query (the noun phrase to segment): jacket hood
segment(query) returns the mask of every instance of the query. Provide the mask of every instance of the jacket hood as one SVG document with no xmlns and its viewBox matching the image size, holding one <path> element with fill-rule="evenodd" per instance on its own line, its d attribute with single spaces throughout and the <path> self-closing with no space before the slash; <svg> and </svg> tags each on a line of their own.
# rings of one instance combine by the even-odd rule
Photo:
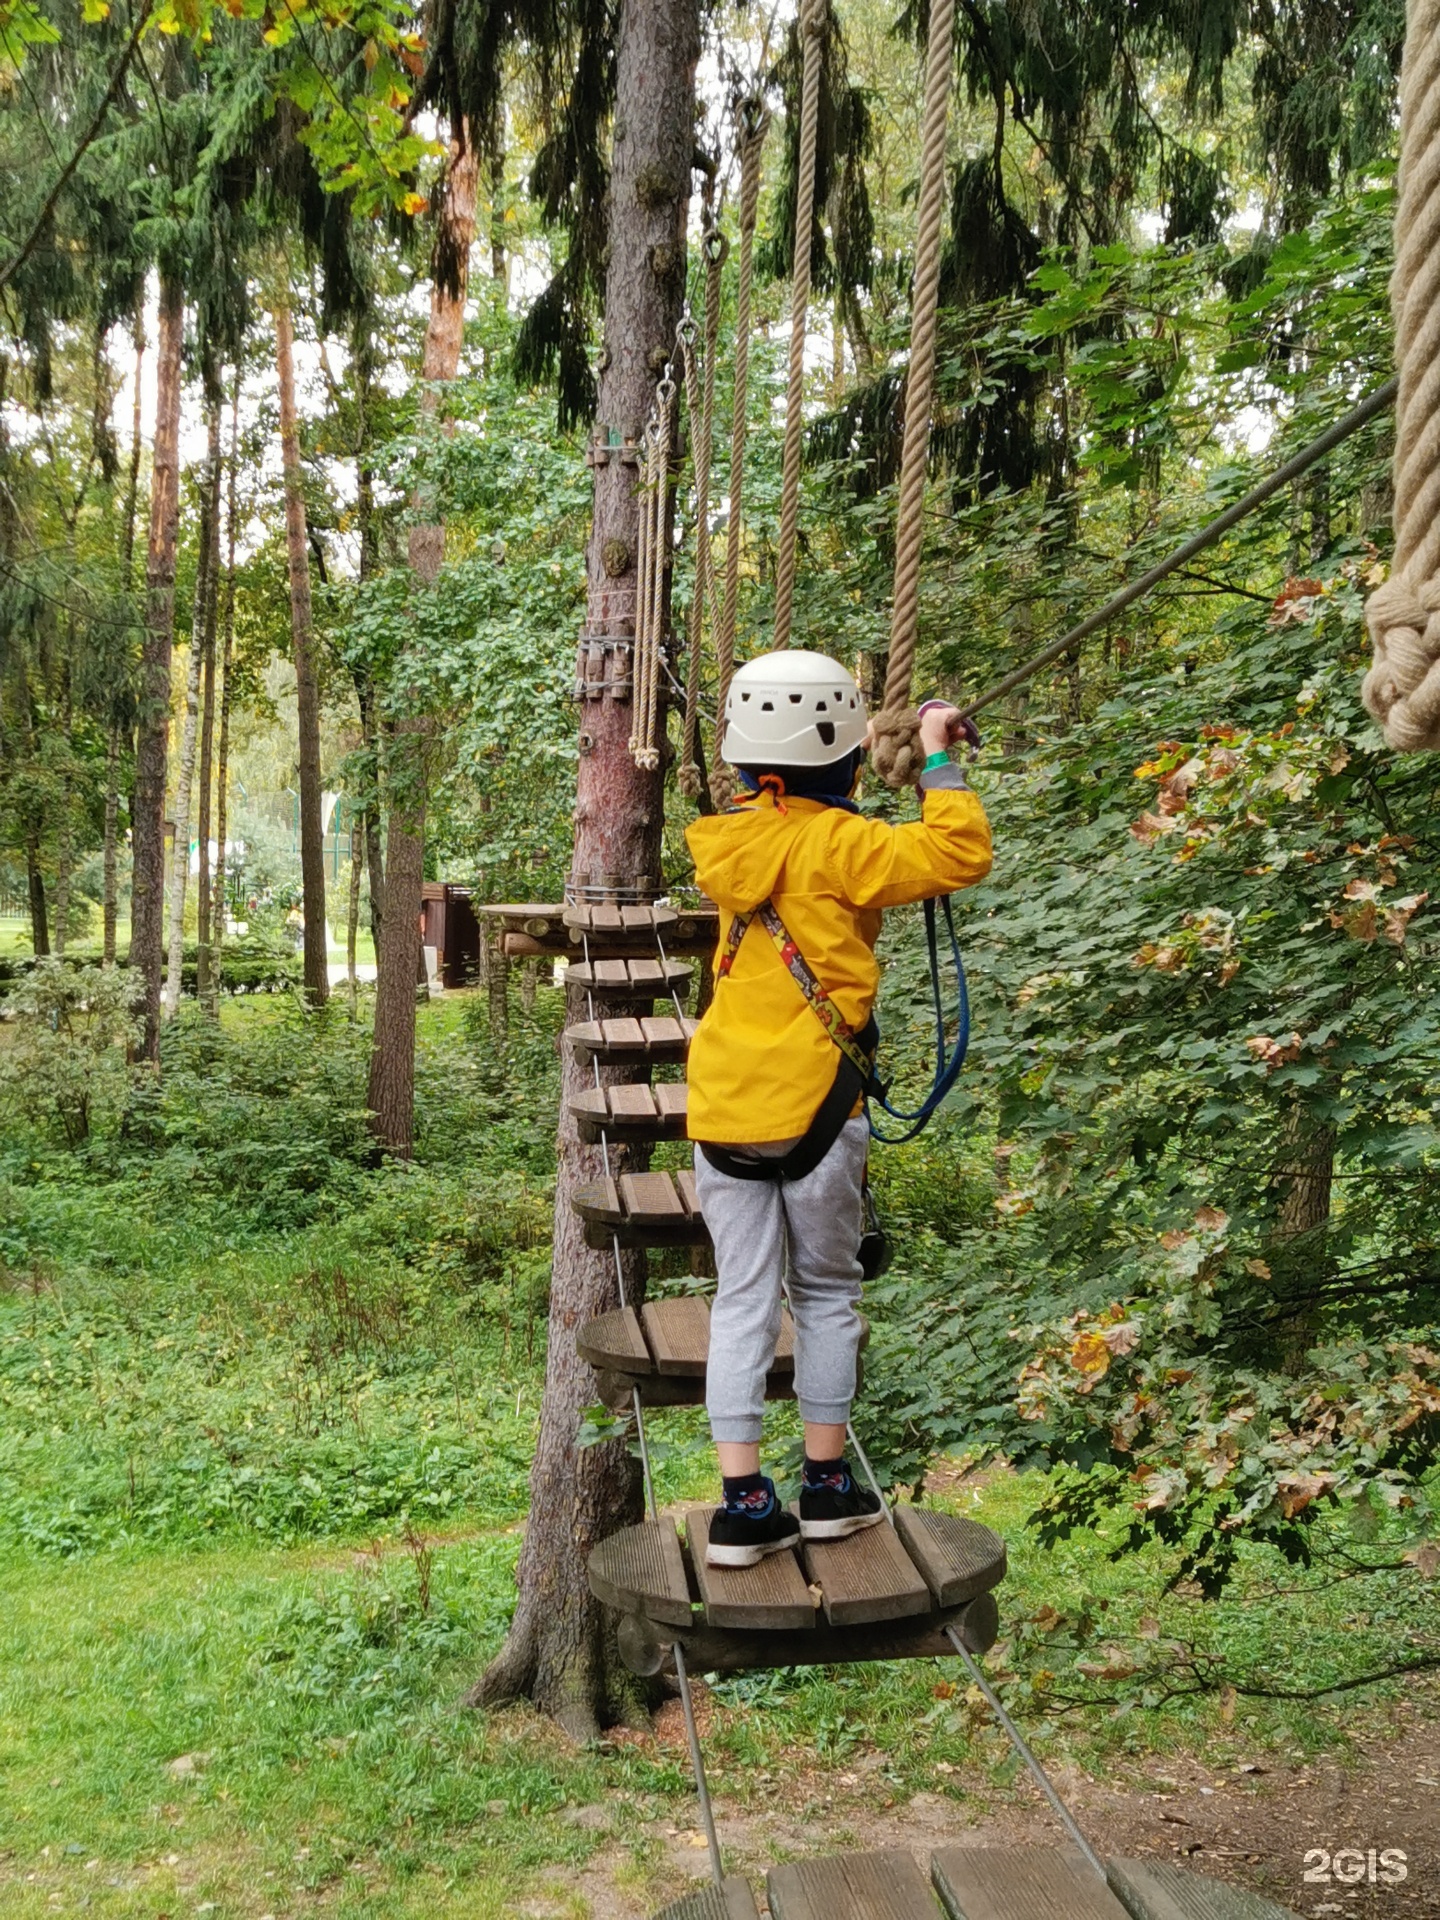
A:
<svg viewBox="0 0 1440 1920">
<path fill-rule="evenodd" d="M 798 832 L 808 820 L 827 811 L 823 803 L 798 797 L 785 800 L 783 812 L 768 793 L 736 810 L 697 819 L 688 829 L 686 839 L 696 863 L 696 882 L 706 896 L 731 914 L 745 913 L 759 906 L 773 893 Z"/>
</svg>

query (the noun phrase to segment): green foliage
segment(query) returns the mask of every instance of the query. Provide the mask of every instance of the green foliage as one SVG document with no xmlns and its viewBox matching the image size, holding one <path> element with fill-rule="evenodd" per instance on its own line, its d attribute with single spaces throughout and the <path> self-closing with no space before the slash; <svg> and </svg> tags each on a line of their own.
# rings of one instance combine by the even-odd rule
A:
<svg viewBox="0 0 1440 1920">
<path fill-rule="evenodd" d="M 128 969 L 88 967 L 74 970 L 55 960 L 39 960 L 28 969 L 22 982 L 0 1005 L 0 1017 L 8 1022 L 7 1044 L 0 1050 L 0 1102 L 31 1125 L 51 1131 L 72 1149 L 86 1145 L 94 1129 L 116 1119 L 125 1105 L 129 1084 L 126 1049 L 136 1043 L 138 1031 L 133 1011 L 137 988 L 135 977 Z"/>
</svg>

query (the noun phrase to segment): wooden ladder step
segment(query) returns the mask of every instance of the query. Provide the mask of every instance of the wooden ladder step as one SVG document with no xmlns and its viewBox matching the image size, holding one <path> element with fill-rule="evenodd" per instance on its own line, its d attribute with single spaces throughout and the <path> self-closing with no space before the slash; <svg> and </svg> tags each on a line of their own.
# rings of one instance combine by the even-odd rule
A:
<svg viewBox="0 0 1440 1920">
<path fill-rule="evenodd" d="M 592 905 L 575 904 L 567 905 L 562 916 L 564 925 L 574 933 L 588 935 L 597 940 L 624 938 L 628 935 L 663 933 L 678 925 L 679 915 L 674 908 L 663 905 L 597 903 Z"/>
<path fill-rule="evenodd" d="M 639 958 L 598 959 L 572 962 L 567 972 L 567 985 L 591 991 L 610 998 L 652 1001 L 685 991 L 694 972 L 690 963 L 673 960 L 661 961 Z"/>
<path fill-rule="evenodd" d="M 1125 1909 L 1077 1851 L 1038 1847 L 951 1847 L 938 1850 L 932 1855 L 932 1878 L 949 1920 L 1058 1920 L 1127 1920 Z"/>
<path fill-rule="evenodd" d="M 488 928 L 497 931 L 506 952 L 513 956 L 549 953 L 580 961 L 587 948 L 611 957 L 632 955 L 642 958 L 655 955 L 660 944 L 673 956 L 711 953 L 717 940 L 718 910 L 709 901 L 688 908 L 665 905 L 624 905 L 602 902 L 591 904 L 559 903 L 471 903 Z"/>
<path fill-rule="evenodd" d="M 583 1222 L 587 1244 L 606 1249 L 617 1234 L 623 1246 L 646 1247 L 707 1245 L 709 1237 L 699 1212 L 692 1173 L 674 1175 L 662 1173 L 624 1174 L 618 1180 L 602 1179 L 577 1187 L 572 1196 L 572 1207 Z"/>
<path fill-rule="evenodd" d="M 684 1516 L 691 1563 L 708 1625 L 755 1631 L 803 1630 L 813 1628 L 816 1604 L 793 1550 L 773 1553 L 749 1568 L 719 1568 L 706 1565 L 705 1552 L 713 1506 L 690 1508 Z"/>
<path fill-rule="evenodd" d="M 843 1855 L 797 1862 L 771 1869 L 766 1878 L 771 1920 L 940 1920 L 940 1909 L 921 1869 L 908 1851 L 889 1850 L 881 1852 Z M 1072 1920 L 1062 1909 L 1048 1920 Z"/>
<path fill-rule="evenodd" d="M 721 1887 L 710 1886 L 668 1905 L 654 1916 L 654 1920 L 759 1920 L 759 1911 L 749 1882 L 738 1876 L 728 1876 Z"/>
<path fill-rule="evenodd" d="M 611 1407 L 627 1407 L 636 1388 L 645 1406 L 703 1405 L 709 1332 L 709 1302 L 702 1296 L 679 1296 L 646 1302 L 639 1315 L 625 1308 L 601 1315 L 583 1325 L 576 1336 L 577 1352 L 599 1373 L 600 1398 Z M 794 1331 L 788 1310 L 783 1312 L 775 1361 L 765 1380 L 767 1399 L 793 1398 Z"/>
<path fill-rule="evenodd" d="M 901 1504 L 894 1509 L 900 1539 L 928 1585 L 937 1606 L 944 1608 L 960 1605 L 1003 1580 L 1007 1569 L 1005 1543 L 990 1529 L 970 1520 L 931 1509 Z"/>
<path fill-rule="evenodd" d="M 1252 1891 L 1235 1887 L 1171 1863 L 1155 1860 L 1120 1859 L 1106 1863 L 1111 1888 L 1133 1920 L 1298 1920 L 1292 1911 Z"/>
<path fill-rule="evenodd" d="M 810 1581 L 821 1588 L 824 1613 L 832 1626 L 856 1626 L 930 1613 L 930 1589 L 892 1527 L 883 1519 L 875 1524 L 839 1540 L 801 1542 L 801 1559 Z"/>
<path fill-rule="evenodd" d="M 595 1058 L 604 1063 L 627 1064 L 643 1061 L 653 1064 L 683 1064 L 698 1021 L 688 1017 L 650 1015 L 639 1018 L 614 1018 L 576 1023 L 566 1028 L 565 1038 L 577 1058 L 586 1063 Z"/>
<path fill-rule="evenodd" d="M 587 1571 L 592 1592 L 604 1603 L 626 1613 L 641 1613 L 649 1619 L 671 1626 L 687 1627 L 692 1621 L 692 1602 L 685 1564 L 673 1521 L 664 1517 L 621 1529 L 597 1545 L 589 1557 Z"/>
<path fill-rule="evenodd" d="M 646 1081 L 584 1089 L 568 1103 L 582 1140 L 592 1144 L 603 1135 L 622 1141 L 653 1141 L 686 1138 L 688 1088 L 681 1082 L 651 1087 Z"/>
</svg>

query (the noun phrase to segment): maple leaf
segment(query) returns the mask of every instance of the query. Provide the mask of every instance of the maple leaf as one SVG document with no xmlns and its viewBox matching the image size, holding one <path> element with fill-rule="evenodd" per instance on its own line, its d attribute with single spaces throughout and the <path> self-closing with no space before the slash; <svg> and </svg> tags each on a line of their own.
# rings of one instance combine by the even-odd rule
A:
<svg viewBox="0 0 1440 1920">
<path fill-rule="evenodd" d="M 1138 1345 L 1142 1335 L 1141 1323 L 1134 1320 L 1126 1320 L 1105 1328 L 1100 1336 L 1111 1355 L 1122 1356 L 1131 1352 Z"/>
<path fill-rule="evenodd" d="M 1191 1234 L 1186 1230 L 1174 1229 L 1161 1234 L 1159 1238 L 1161 1246 L 1168 1251 L 1173 1251 L 1191 1239 Z"/>
<path fill-rule="evenodd" d="M 1105 1375 L 1109 1368 L 1111 1352 L 1102 1334 L 1085 1332 L 1078 1335 L 1071 1344 L 1069 1358 L 1072 1368 L 1084 1376 L 1087 1384 L 1080 1390 L 1087 1391 Z"/>
<path fill-rule="evenodd" d="M 1145 845 L 1150 845 L 1161 835 L 1175 832 L 1177 823 L 1173 820 L 1161 816 L 1145 809 L 1129 829 L 1132 836 Z"/>
<path fill-rule="evenodd" d="M 1385 911 L 1384 928 L 1385 937 L 1392 945 L 1401 946 L 1405 944 L 1407 928 L 1410 920 L 1429 898 L 1428 891 L 1406 897 L 1396 902 Z"/>
<path fill-rule="evenodd" d="M 1253 1258 L 1245 1261 L 1245 1270 L 1257 1278 L 1268 1279 L 1272 1277 L 1271 1269 L 1263 1259 Z"/>
<path fill-rule="evenodd" d="M 1329 1491 L 1338 1483 L 1338 1475 L 1328 1472 L 1291 1472 L 1277 1477 L 1276 1486 L 1281 1509 L 1285 1519 L 1293 1518 L 1310 1506 L 1316 1498 Z"/>
<path fill-rule="evenodd" d="M 1401 1556 L 1402 1562 L 1415 1566 L 1425 1580 L 1433 1579 L 1440 1571 L 1440 1541 L 1425 1541 L 1405 1551 Z"/>
<path fill-rule="evenodd" d="M 1206 1205 L 1199 1209 L 1195 1215 L 1196 1225 L 1204 1232 L 1222 1232 L 1228 1227 L 1229 1217 L 1225 1212 L 1212 1206 Z"/>
</svg>

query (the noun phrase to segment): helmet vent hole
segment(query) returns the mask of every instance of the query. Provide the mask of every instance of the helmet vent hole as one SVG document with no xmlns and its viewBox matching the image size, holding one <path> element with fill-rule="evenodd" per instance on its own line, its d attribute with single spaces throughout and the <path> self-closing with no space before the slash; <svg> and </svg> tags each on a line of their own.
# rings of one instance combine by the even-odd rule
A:
<svg viewBox="0 0 1440 1920">
<path fill-rule="evenodd" d="M 788 697 L 792 704 L 801 704 L 803 697 L 801 694 L 792 692 Z"/>
<path fill-rule="evenodd" d="M 823 699 L 816 702 L 816 711 L 822 713 L 827 712 L 827 704 Z"/>
<path fill-rule="evenodd" d="M 761 706 L 761 711 L 768 713 L 774 711 L 774 704 L 770 701 L 764 701 Z"/>
<path fill-rule="evenodd" d="M 751 694 L 747 691 L 741 691 L 741 697 L 742 703 L 748 703 L 751 698 Z"/>
<path fill-rule="evenodd" d="M 836 730 L 833 723 L 826 721 L 817 723 L 817 731 L 823 745 L 831 748 L 835 743 Z"/>
</svg>

